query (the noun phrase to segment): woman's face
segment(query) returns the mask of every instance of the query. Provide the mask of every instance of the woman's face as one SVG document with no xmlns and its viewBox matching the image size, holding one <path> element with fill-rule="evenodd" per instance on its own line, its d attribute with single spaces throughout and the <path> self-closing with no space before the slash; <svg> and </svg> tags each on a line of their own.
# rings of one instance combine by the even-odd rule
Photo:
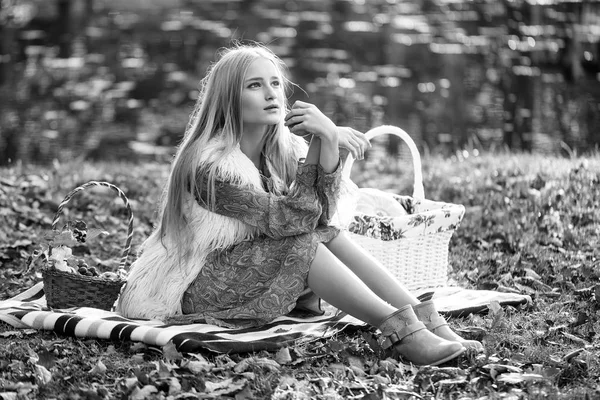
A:
<svg viewBox="0 0 600 400">
<path fill-rule="evenodd" d="M 242 119 L 245 131 L 254 127 L 273 125 L 279 123 L 282 117 L 285 96 L 284 93 L 282 77 L 273 62 L 264 58 L 260 58 L 252 62 L 245 76 L 241 98 L 242 106 Z"/>
</svg>

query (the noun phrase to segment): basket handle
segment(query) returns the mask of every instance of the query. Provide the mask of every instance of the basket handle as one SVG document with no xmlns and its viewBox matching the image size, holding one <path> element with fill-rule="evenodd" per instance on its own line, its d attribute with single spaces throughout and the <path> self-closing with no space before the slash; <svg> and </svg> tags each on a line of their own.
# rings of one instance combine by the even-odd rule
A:
<svg viewBox="0 0 600 400">
<path fill-rule="evenodd" d="M 407 145 L 410 151 L 412 158 L 414 174 L 413 193 L 413 198 L 417 200 L 421 200 L 425 199 L 422 172 L 422 167 L 420 154 L 415 143 L 408 133 L 396 126 L 388 125 L 383 125 L 371 129 L 365 133 L 368 140 L 384 134 L 392 134 L 402 139 Z M 343 176 L 349 178 L 354 159 L 350 153 L 343 169 Z"/>
<path fill-rule="evenodd" d="M 59 205 L 52 223 L 52 230 L 56 230 L 63 208 L 73 197 L 77 193 L 87 188 L 94 186 L 103 186 L 115 190 L 124 203 L 127 211 L 127 219 L 128 229 L 126 242 L 123 249 L 119 267 L 124 269 L 128 257 L 131 249 L 131 245 L 133 234 L 133 213 L 128 199 L 122 190 L 114 185 L 107 182 L 97 181 L 90 181 L 77 187 L 70 192 Z"/>
</svg>

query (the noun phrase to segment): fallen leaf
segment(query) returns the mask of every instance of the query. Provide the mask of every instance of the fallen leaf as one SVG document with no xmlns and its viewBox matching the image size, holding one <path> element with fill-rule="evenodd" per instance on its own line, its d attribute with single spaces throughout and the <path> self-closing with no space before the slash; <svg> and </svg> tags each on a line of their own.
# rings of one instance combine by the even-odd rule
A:
<svg viewBox="0 0 600 400">
<path fill-rule="evenodd" d="M 381 350 L 381 347 L 377 340 L 372 333 L 363 331 L 361 331 L 361 335 L 365 341 L 373 351 L 377 351 Z"/>
<path fill-rule="evenodd" d="M 216 396 L 220 396 L 229 395 L 239 391 L 246 385 L 247 379 L 241 379 L 235 382 L 233 377 L 219 382 L 213 382 L 207 381 L 205 382 L 206 392 L 211 395 Z"/>
<path fill-rule="evenodd" d="M 56 358 L 53 353 L 52 353 L 45 349 L 41 349 L 43 350 L 38 351 L 38 364 L 45 367 L 45 368 L 50 369 L 56 364 Z"/>
<path fill-rule="evenodd" d="M 181 384 L 177 378 L 173 377 L 172 377 L 168 380 L 169 390 L 168 395 L 175 395 L 181 392 L 182 388 Z"/>
<path fill-rule="evenodd" d="M 282 375 L 279 380 L 278 387 L 285 388 L 291 388 L 295 387 L 298 383 L 297 379 L 289 375 Z"/>
<path fill-rule="evenodd" d="M 376 374 L 378 375 L 372 375 L 373 382 L 378 385 L 385 385 L 385 386 L 389 385 L 391 381 L 389 377 Z"/>
<path fill-rule="evenodd" d="M 349 367 L 356 377 L 362 377 L 366 376 L 366 372 L 363 369 L 353 365 L 350 365 Z"/>
<path fill-rule="evenodd" d="M 12 330 L 10 331 L 0 332 L 0 337 L 8 338 L 9 337 L 22 337 L 22 331 Z"/>
<path fill-rule="evenodd" d="M 266 369 L 270 371 L 277 371 L 280 369 L 280 365 L 274 360 L 262 357 L 252 357 L 244 359 L 240 362 L 234 367 L 234 372 L 239 373 L 246 371 L 251 368 L 259 368 Z"/>
<path fill-rule="evenodd" d="M 334 376 L 339 378 L 344 376 L 346 371 L 346 367 L 344 364 L 340 363 L 331 363 L 327 368 Z"/>
<path fill-rule="evenodd" d="M 138 382 L 138 381 L 137 377 L 129 377 L 131 378 L 126 378 L 121 381 L 122 384 L 129 390 L 130 390 L 136 386 L 137 386 Z"/>
<path fill-rule="evenodd" d="M 133 392 L 129 395 L 129 399 L 132 400 L 143 400 L 149 397 L 153 394 L 158 392 L 158 390 L 155 386 L 151 385 L 147 385 L 142 388 L 141 389 L 136 387 Z"/>
<path fill-rule="evenodd" d="M 131 345 L 130 350 L 130 351 L 135 352 L 139 352 L 147 349 L 148 347 L 145 343 L 141 342 L 135 342 Z"/>
<path fill-rule="evenodd" d="M 519 373 L 504 373 L 500 375 L 495 379 L 499 382 L 510 384 L 517 384 L 525 382 L 530 381 L 544 380 L 545 378 L 541 375 L 537 374 Z"/>
<path fill-rule="evenodd" d="M 247 379 L 250 381 L 252 381 L 256 379 L 256 373 L 252 372 L 244 372 L 237 375 L 239 375 L 239 376 Z"/>
<path fill-rule="evenodd" d="M 172 361 L 181 360 L 183 357 L 181 353 L 177 350 L 175 344 L 171 341 L 169 341 L 166 345 L 162 346 L 162 350 L 164 358 L 168 361 Z"/>
<path fill-rule="evenodd" d="M 86 240 L 89 240 L 99 236 L 102 235 L 106 236 L 109 235 L 109 232 L 104 230 L 95 228 L 90 228 L 92 229 L 88 229 L 87 233 Z"/>
<path fill-rule="evenodd" d="M 35 367 L 35 378 L 37 383 L 42 386 L 47 385 L 52 379 L 52 373 L 47 369 L 43 366 L 36 364 Z"/>
<path fill-rule="evenodd" d="M 163 360 L 159 360 L 158 362 L 155 362 L 157 369 L 159 377 L 163 378 L 167 378 L 171 376 L 171 372 L 176 366 L 167 362 L 166 364 Z"/>
<path fill-rule="evenodd" d="M 525 274 L 525 276 L 532 278 L 536 280 L 541 280 L 542 278 L 534 271 L 530 268 L 524 268 Z"/>
<path fill-rule="evenodd" d="M 494 300 L 493 299 L 488 306 L 489 310 L 489 313 L 492 318 L 492 323 L 491 327 L 492 329 L 499 328 L 503 322 L 504 312 L 498 301 Z"/>
<path fill-rule="evenodd" d="M 140 364 L 145 362 L 143 354 L 135 354 L 131 357 L 131 361 L 135 363 Z"/>
<path fill-rule="evenodd" d="M 285 365 L 291 362 L 292 360 L 289 349 L 288 347 L 284 347 L 280 349 L 276 353 L 275 357 L 275 361 L 281 365 Z"/>
<path fill-rule="evenodd" d="M 481 367 L 483 369 L 487 369 L 491 371 L 493 371 L 497 374 L 500 374 L 505 372 L 520 373 L 522 372 L 521 368 L 510 365 L 504 364 L 489 363 Z"/>
<path fill-rule="evenodd" d="M 335 353 L 337 353 L 343 351 L 347 346 L 343 343 L 339 341 L 335 340 L 332 340 L 328 343 L 328 347 Z"/>
<path fill-rule="evenodd" d="M 190 361 L 184 361 L 181 366 L 181 368 L 184 368 L 195 374 L 201 374 L 201 373 L 210 371 L 214 366 L 215 365 L 205 360 L 203 361 L 198 360 L 200 361 L 188 360 Z"/>
<path fill-rule="evenodd" d="M 248 384 L 239 392 L 235 394 L 235 400 L 252 400 L 256 398 L 254 394 L 251 390 Z"/>
<path fill-rule="evenodd" d="M 98 361 L 94 367 L 88 372 L 95 375 L 101 375 L 105 373 L 107 369 L 105 365 L 103 364 L 101 360 L 98 360 Z"/>
<path fill-rule="evenodd" d="M 388 359 L 380 360 L 378 363 L 378 372 L 383 372 L 389 374 L 393 372 L 397 367 L 398 365 L 398 361 L 394 359 L 390 358 L 386 358 Z"/>
<path fill-rule="evenodd" d="M 364 369 L 364 363 L 362 359 L 358 357 L 354 356 L 350 356 L 346 357 L 346 360 L 350 366 L 354 366 L 360 368 L 360 369 Z"/>
</svg>

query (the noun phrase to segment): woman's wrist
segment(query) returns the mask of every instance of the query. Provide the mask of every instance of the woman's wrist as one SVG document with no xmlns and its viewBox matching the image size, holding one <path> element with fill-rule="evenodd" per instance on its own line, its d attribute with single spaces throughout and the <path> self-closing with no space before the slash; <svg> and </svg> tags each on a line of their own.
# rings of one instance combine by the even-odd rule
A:
<svg viewBox="0 0 600 400">
<path fill-rule="evenodd" d="M 330 150 L 336 150 L 336 152 L 339 148 L 339 141 L 338 136 L 334 135 L 329 136 L 331 137 L 321 138 L 321 150 L 322 150 L 326 147 Z"/>
<path fill-rule="evenodd" d="M 334 154 L 339 156 L 339 142 L 337 138 L 333 138 L 329 140 L 321 140 L 321 153 L 325 151 L 329 153 L 330 154 Z"/>
<path fill-rule="evenodd" d="M 337 126 L 330 124 L 333 126 L 328 127 L 324 127 L 320 133 L 318 135 L 322 142 L 328 142 L 334 144 L 338 147 L 339 141 L 339 137 L 338 133 Z"/>
<path fill-rule="evenodd" d="M 325 172 L 329 173 L 333 172 L 336 168 L 339 162 L 339 145 L 338 141 L 337 136 L 335 136 L 329 140 L 321 140 L 321 147 L 319 163 Z"/>
</svg>

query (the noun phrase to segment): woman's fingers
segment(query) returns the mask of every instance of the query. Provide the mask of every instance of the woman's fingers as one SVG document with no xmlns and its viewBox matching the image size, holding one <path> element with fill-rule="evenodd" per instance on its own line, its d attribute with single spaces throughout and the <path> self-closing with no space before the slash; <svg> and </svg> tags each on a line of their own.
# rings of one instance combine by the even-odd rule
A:
<svg viewBox="0 0 600 400">
<path fill-rule="evenodd" d="M 364 151 L 363 147 L 359 144 L 357 143 L 356 147 L 357 157 L 355 157 L 359 160 L 365 159 L 364 158 Z"/>
<path fill-rule="evenodd" d="M 305 109 L 297 108 L 293 108 L 287 113 L 284 119 L 286 121 L 291 118 L 294 117 L 301 116 L 305 114 Z"/>
<path fill-rule="evenodd" d="M 350 128 L 350 129 L 354 136 L 358 140 L 363 144 L 368 147 L 372 146 L 369 140 L 364 133 L 361 132 L 352 128 Z"/>
<path fill-rule="evenodd" d="M 338 129 L 340 140 L 340 146 L 349 150 L 352 155 L 355 159 L 363 159 L 365 151 L 370 145 L 370 143 L 363 133 L 348 127 L 338 127 Z"/>
<path fill-rule="evenodd" d="M 284 125 L 288 126 L 292 126 L 299 123 L 303 122 L 303 116 L 301 115 L 294 115 L 292 116 L 286 117 Z"/>
<path fill-rule="evenodd" d="M 313 104 L 304 102 L 297 100 L 297 102 L 296 100 L 292 106 L 292 109 L 300 108 L 303 109 L 314 107 L 315 107 Z"/>
<path fill-rule="evenodd" d="M 316 107 L 312 104 L 300 101 L 296 101 L 285 118 L 285 125 L 289 127 L 297 127 L 297 124 L 302 123 L 302 130 L 306 132 L 303 134 L 313 134 L 324 139 L 333 139 L 337 133 L 335 124 Z M 297 134 L 295 131 L 291 133 Z"/>
<path fill-rule="evenodd" d="M 305 136 L 309 134 L 309 133 L 306 128 L 304 123 L 299 123 L 289 126 L 289 128 L 290 132 L 295 135 L 300 136 Z"/>
<path fill-rule="evenodd" d="M 358 157 L 356 158 L 361 160 L 364 159 L 364 155 L 367 148 L 371 146 L 371 144 L 364 133 L 361 132 L 351 128 L 350 129 L 353 135 L 353 138 L 356 144 L 357 148 Z"/>
<path fill-rule="evenodd" d="M 298 101 L 296 101 L 289 112 L 286 115 L 284 119 L 286 122 L 291 118 L 306 115 L 308 114 L 309 110 L 312 105 L 311 104 Z"/>
<path fill-rule="evenodd" d="M 361 154 L 360 144 L 354 139 L 349 137 L 348 142 L 348 146 L 347 146 L 350 151 L 352 155 L 355 159 L 361 159 Z"/>
</svg>

